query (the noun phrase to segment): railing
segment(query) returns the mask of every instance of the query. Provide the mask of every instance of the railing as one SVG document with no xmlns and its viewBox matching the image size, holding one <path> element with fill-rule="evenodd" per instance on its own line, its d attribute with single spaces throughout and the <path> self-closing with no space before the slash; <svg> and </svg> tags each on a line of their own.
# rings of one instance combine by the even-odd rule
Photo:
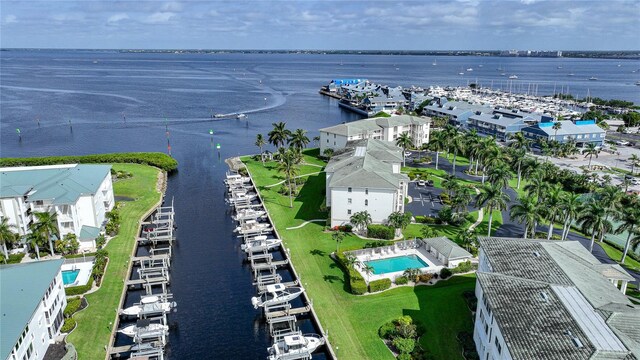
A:
<svg viewBox="0 0 640 360">
<path fill-rule="evenodd" d="M 424 246 L 424 242 L 419 239 L 414 240 L 406 240 L 397 242 L 392 245 L 365 249 L 349 251 L 344 252 L 345 255 L 351 255 L 356 256 L 380 254 L 384 251 L 399 249 L 400 250 L 412 249 L 416 249 Z"/>
<path fill-rule="evenodd" d="M 95 260 L 95 256 L 87 256 L 83 257 L 72 258 L 66 259 L 65 257 L 63 265 L 64 264 L 75 264 L 87 262 L 92 262 Z"/>
</svg>

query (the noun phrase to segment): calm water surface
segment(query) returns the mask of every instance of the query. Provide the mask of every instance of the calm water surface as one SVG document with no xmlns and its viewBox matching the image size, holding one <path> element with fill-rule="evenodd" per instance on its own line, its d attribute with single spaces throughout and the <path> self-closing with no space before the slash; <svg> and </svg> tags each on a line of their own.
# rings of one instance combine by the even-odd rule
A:
<svg viewBox="0 0 640 360">
<path fill-rule="evenodd" d="M 254 293 L 251 274 L 232 232 L 234 226 L 224 201 L 224 187 L 221 181 L 227 168 L 223 158 L 258 151 L 253 144 L 257 133 L 267 134 L 275 121 L 287 121 L 289 128 L 307 128 L 310 138 L 316 135 L 318 128 L 356 119 L 355 115 L 342 112 L 335 101 L 318 95 L 317 89 L 334 77 L 362 77 L 388 85 L 464 85 L 471 80 L 496 87 L 505 86 L 506 80 L 496 68 L 503 68 L 507 74 L 518 74 L 520 84 L 537 83 L 539 93 L 548 93 L 568 85 L 571 93 L 584 98 L 588 89 L 592 96 L 625 99 L 640 103 L 640 88 L 633 84 L 640 79 L 639 61 L 556 59 L 534 59 L 459 57 L 437 57 L 437 66 L 431 65 L 433 58 L 411 56 L 279 55 L 229 54 L 221 55 L 125 54 L 109 51 L 9 51 L 0 53 L 0 155 L 4 157 L 83 154 L 128 151 L 167 151 L 165 128 L 168 128 L 172 154 L 180 164 L 178 173 L 170 177 L 166 198 L 175 198 L 179 239 L 174 252 L 171 289 L 180 308 L 171 321 L 177 325 L 171 333 L 169 355 L 170 359 L 264 359 L 270 339 L 261 319 L 249 302 Z M 246 113 L 247 120 L 211 119 L 211 113 Z M 473 74 L 458 75 L 459 70 L 474 67 Z M 18 141 L 15 128 L 21 128 L 22 142 Z M 222 146 L 219 153 L 211 143 Z M 599 81 L 587 81 L 594 75 Z M 208 130 L 215 131 L 212 140 Z"/>
</svg>

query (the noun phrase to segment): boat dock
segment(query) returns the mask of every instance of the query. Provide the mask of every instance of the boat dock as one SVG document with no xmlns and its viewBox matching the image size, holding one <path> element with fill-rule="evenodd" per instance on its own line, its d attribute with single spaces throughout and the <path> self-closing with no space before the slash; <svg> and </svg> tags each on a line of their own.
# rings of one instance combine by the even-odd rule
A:
<svg viewBox="0 0 640 360">
<path fill-rule="evenodd" d="M 169 328 L 168 315 L 177 308 L 169 289 L 172 252 L 172 246 L 176 239 L 175 234 L 175 214 L 172 200 L 170 207 L 158 205 L 140 224 L 140 235 L 137 239 L 136 246 L 131 256 L 129 264 L 129 279 L 125 280 L 125 288 L 116 320 L 114 329 L 130 338 L 133 343 L 128 343 L 121 337 L 116 338 L 114 333 L 107 352 L 111 358 L 126 358 L 140 360 L 165 360 L 165 347 L 168 342 Z M 140 300 L 129 306 L 125 307 L 125 299 L 129 298 L 136 299 L 138 295 Z M 136 318 L 135 323 L 129 319 Z"/>
<path fill-rule="evenodd" d="M 290 261 L 289 251 L 282 246 L 279 235 L 258 192 L 255 198 L 247 198 L 247 194 L 252 194 L 255 189 L 255 185 L 251 176 L 244 176 L 233 173 L 227 173 L 226 179 L 228 203 L 235 211 L 233 218 L 238 224 L 236 231 L 246 247 L 250 242 L 261 242 L 255 251 L 250 249 L 243 248 L 246 254 L 252 270 L 258 295 L 262 297 L 269 295 L 276 296 L 273 291 L 292 289 L 300 289 L 300 282 L 299 277 Z M 286 336 L 311 336 L 320 340 L 320 345 L 328 359 L 336 359 L 336 356 L 313 308 L 313 304 L 303 290 L 294 295 L 288 295 L 290 300 L 266 300 L 252 299 L 256 308 L 262 305 L 264 318 L 274 342 L 274 346 Z M 298 326 L 298 316 L 309 318 L 320 335 L 303 335 Z M 309 352 L 302 351 L 295 354 L 278 354 L 278 360 L 311 359 L 315 347 Z M 245 166 L 237 159 L 230 159 L 226 161 L 232 169 L 239 169 Z M 287 270 L 293 276 L 290 281 L 283 282 L 283 277 L 277 272 Z M 302 300 L 302 306 L 291 304 L 294 299 L 298 303 Z M 269 240 L 275 245 L 271 247 L 266 245 Z M 264 216 L 259 212 L 265 211 Z"/>
</svg>

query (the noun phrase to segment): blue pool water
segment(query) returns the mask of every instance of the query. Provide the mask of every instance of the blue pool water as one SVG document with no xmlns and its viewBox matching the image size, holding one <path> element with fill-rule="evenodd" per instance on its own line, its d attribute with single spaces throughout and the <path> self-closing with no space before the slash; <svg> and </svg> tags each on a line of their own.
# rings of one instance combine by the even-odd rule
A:
<svg viewBox="0 0 640 360">
<path fill-rule="evenodd" d="M 429 266 L 421 259 L 415 255 L 406 255 L 402 256 L 376 260 L 364 262 L 368 265 L 373 267 L 373 273 L 376 275 L 387 273 L 402 271 L 411 268 L 423 268 Z"/>
<path fill-rule="evenodd" d="M 62 276 L 64 285 L 67 285 L 72 284 L 75 282 L 80 270 L 64 270 L 66 271 L 62 271 Z"/>
</svg>

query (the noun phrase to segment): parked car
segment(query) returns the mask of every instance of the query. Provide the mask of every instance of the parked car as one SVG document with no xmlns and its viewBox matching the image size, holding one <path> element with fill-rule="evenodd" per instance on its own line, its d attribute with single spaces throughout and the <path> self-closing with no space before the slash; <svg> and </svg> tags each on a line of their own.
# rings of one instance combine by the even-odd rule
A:
<svg viewBox="0 0 640 360">
<path fill-rule="evenodd" d="M 433 187 L 434 185 L 434 184 L 433 180 L 427 180 L 426 183 L 427 186 Z"/>
<path fill-rule="evenodd" d="M 404 152 L 405 157 L 411 156 L 413 154 L 411 152 L 407 151 Z"/>
<path fill-rule="evenodd" d="M 630 144 L 629 141 L 623 140 L 617 140 L 615 143 L 620 146 L 626 146 Z"/>
<path fill-rule="evenodd" d="M 424 186 L 426 185 L 426 181 L 424 180 L 419 180 L 417 183 L 418 186 Z"/>
</svg>

